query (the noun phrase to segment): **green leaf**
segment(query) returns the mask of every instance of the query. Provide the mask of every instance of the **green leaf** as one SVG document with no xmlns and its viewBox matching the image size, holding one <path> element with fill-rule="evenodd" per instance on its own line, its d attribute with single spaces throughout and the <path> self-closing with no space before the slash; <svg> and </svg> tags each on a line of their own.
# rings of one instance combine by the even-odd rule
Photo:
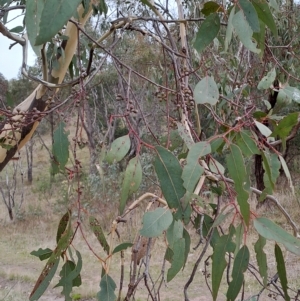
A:
<svg viewBox="0 0 300 301">
<path fill-rule="evenodd" d="M 173 220 L 172 214 L 168 208 L 158 208 L 155 210 L 150 212 L 146 212 L 143 217 L 143 227 L 140 231 L 140 235 L 147 237 L 156 237 L 162 234 L 171 224 Z"/>
<path fill-rule="evenodd" d="M 217 13 L 212 13 L 207 17 L 201 25 L 196 35 L 195 41 L 194 44 L 194 48 L 200 53 L 210 44 L 217 35 L 220 29 L 220 19 Z"/>
<path fill-rule="evenodd" d="M 240 248 L 240 246 L 243 240 L 244 230 L 244 228 L 243 223 L 241 223 L 237 226 L 235 234 L 235 241 L 236 247 L 234 253 L 235 258 Z"/>
<path fill-rule="evenodd" d="M 239 0 L 238 2 L 246 18 L 246 19 L 250 26 L 253 32 L 259 32 L 260 30 L 260 26 L 258 16 L 254 7 L 248 0 Z"/>
<path fill-rule="evenodd" d="M 246 157 L 250 157 L 254 155 L 255 154 L 260 154 L 260 150 L 258 148 L 255 140 L 251 137 L 251 133 L 250 131 L 242 130 L 241 132 L 237 133 L 236 142 L 238 146 Z"/>
<path fill-rule="evenodd" d="M 173 221 L 169 227 L 166 232 L 167 242 L 168 240 L 168 245 L 173 251 L 174 244 L 175 244 L 177 240 L 181 239 L 183 236 L 183 223 L 180 221 L 173 220 Z"/>
<path fill-rule="evenodd" d="M 125 174 L 123 182 L 122 187 L 120 202 L 120 214 L 122 214 L 129 196 L 133 193 L 137 191 L 141 183 L 142 179 L 142 169 L 140 161 L 138 157 L 136 156 L 130 160 L 126 168 Z"/>
<path fill-rule="evenodd" d="M 51 256 L 53 251 L 50 249 L 48 248 L 44 249 L 40 248 L 36 251 L 32 251 L 30 254 L 34 256 L 39 257 L 40 260 L 42 261 L 50 257 Z"/>
<path fill-rule="evenodd" d="M 171 130 L 169 136 L 169 147 L 168 149 L 172 151 L 181 146 L 182 146 L 183 142 L 183 140 L 178 132 L 178 130 Z M 160 139 L 160 143 L 165 146 L 167 145 L 168 137 L 168 135 L 165 135 Z"/>
<path fill-rule="evenodd" d="M 227 265 L 227 262 L 225 258 L 226 252 L 234 252 L 235 246 L 235 245 L 232 241 L 232 237 L 229 235 L 223 235 L 223 236 L 216 238 L 215 242 L 213 246 L 212 265 L 212 291 L 213 301 L 217 300 L 218 293 L 223 274 L 225 269 Z M 216 229 L 214 232 L 217 233 Z"/>
<path fill-rule="evenodd" d="M 32 301 L 38 300 L 42 295 L 45 291 L 49 285 L 51 280 L 53 277 L 57 269 L 61 254 L 66 250 L 70 243 L 73 233 L 71 228 L 71 224 L 69 222 L 67 230 L 63 233 L 54 251 L 53 251 L 44 268 L 36 282 L 36 283 L 30 295 L 29 300 Z"/>
<path fill-rule="evenodd" d="M 224 11 L 223 7 L 219 4 L 213 1 L 209 1 L 205 3 L 204 2 L 203 9 L 202 7 L 201 11 L 206 17 L 213 13 L 222 12 Z"/>
<path fill-rule="evenodd" d="M 231 144 L 229 148 L 230 152 L 227 156 L 227 164 L 229 172 L 230 177 L 234 180 L 234 186 L 237 193 L 237 200 L 240 207 L 241 213 L 247 226 L 249 225 L 250 215 L 250 206 L 248 202 L 250 185 L 249 178 L 247 174 L 245 165 L 241 151 L 237 145 Z"/>
<path fill-rule="evenodd" d="M 183 232 L 183 237 L 185 241 L 185 253 L 184 258 L 185 256 L 184 263 L 183 267 L 184 269 L 188 256 L 188 255 L 190 251 L 191 239 L 189 234 L 187 230 L 184 227 Z"/>
<path fill-rule="evenodd" d="M 9 30 L 10 32 L 15 33 L 21 33 L 24 29 L 24 27 L 22 26 L 17 26 Z"/>
<path fill-rule="evenodd" d="M 235 301 L 242 286 L 244 279 L 244 273 L 247 269 L 249 263 L 250 255 L 248 248 L 245 244 L 239 251 L 237 255 L 234 260 L 233 268 L 232 273 L 232 280 L 229 284 L 228 290 L 226 295 L 228 301 Z"/>
<path fill-rule="evenodd" d="M 188 149 L 190 149 L 194 144 L 194 142 L 188 131 L 185 126 L 181 125 L 183 124 L 179 122 L 175 123 L 177 124 L 178 132 L 181 137 L 184 141 Z"/>
<path fill-rule="evenodd" d="M 285 300 L 288 301 L 290 301 L 290 298 L 288 294 L 288 287 L 286 271 L 285 264 L 285 260 L 284 260 L 282 252 L 280 248 L 276 243 L 275 245 L 275 256 L 277 264 L 277 270 L 278 274 L 281 284 L 285 296 Z"/>
<path fill-rule="evenodd" d="M 267 218 L 261 217 L 262 218 L 258 218 L 254 219 L 254 226 L 258 233 L 262 236 L 269 240 L 273 240 L 284 245 L 286 249 L 293 253 L 297 255 L 300 255 L 300 240 L 296 238 L 279 226 Z"/>
<path fill-rule="evenodd" d="M 123 243 L 114 248 L 113 252 L 111 253 L 114 254 L 118 252 L 122 251 L 128 248 L 133 246 L 133 243 L 128 242 L 124 242 L 126 243 Z"/>
<path fill-rule="evenodd" d="M 263 178 L 264 182 L 265 188 L 259 199 L 260 200 L 264 200 L 267 194 L 272 194 L 274 188 L 278 177 L 279 177 L 280 173 L 280 162 L 277 155 L 273 153 L 267 152 L 269 151 L 266 151 L 262 152 L 263 163 L 263 167 L 265 171 Z"/>
<path fill-rule="evenodd" d="M 234 16 L 232 20 L 232 23 L 237 34 L 240 40 L 246 48 L 255 53 L 260 53 L 261 50 L 256 48 L 257 45 L 252 39 L 253 32 L 251 28 L 246 20 L 244 15 L 242 11 L 238 11 Z"/>
<path fill-rule="evenodd" d="M 100 301 L 115 301 L 117 297 L 114 292 L 116 288 L 116 285 L 114 281 L 109 275 L 105 274 L 101 279 L 100 284 L 100 292 L 97 293 L 97 299 Z"/>
<path fill-rule="evenodd" d="M 259 21 L 260 27 L 260 31 L 258 32 L 253 33 L 253 38 L 257 41 L 258 47 L 261 51 L 260 53 L 260 57 L 262 57 L 264 53 L 265 47 L 265 40 L 266 30 L 266 26 L 260 19 Z"/>
<path fill-rule="evenodd" d="M 40 20 L 38 34 L 35 41 L 35 45 L 41 45 L 51 40 L 63 27 L 72 16 L 77 12 L 77 8 L 82 1 L 83 0 L 74 0 L 70 1 L 58 0 L 45 0 L 44 9 L 43 7 L 42 14 Z"/>
<path fill-rule="evenodd" d="M 71 213 L 71 212 L 69 209 L 63 216 L 60 221 L 58 226 L 56 238 L 56 243 L 58 243 L 62 235 L 65 231 L 68 225 Z"/>
<path fill-rule="evenodd" d="M 183 266 L 185 262 L 185 239 L 183 238 L 181 238 L 175 241 L 172 249 L 173 253 L 172 259 L 171 266 L 168 270 L 167 275 L 167 282 L 171 281 L 173 279 Z"/>
<path fill-rule="evenodd" d="M 207 142 L 198 142 L 191 147 L 187 156 L 187 164 L 184 166 L 182 174 L 182 178 L 184 182 L 183 185 L 186 189 L 187 191 L 192 192 L 194 191 L 195 187 L 204 171 L 203 167 L 199 165 L 199 161 L 198 160 L 202 157 L 210 153 L 211 151 L 211 147 L 209 143 Z"/>
<path fill-rule="evenodd" d="M 217 227 L 232 214 L 233 210 L 233 208 L 229 210 L 227 210 L 229 211 L 224 214 L 222 212 L 218 215 L 214 221 L 213 225 L 211 226 L 213 227 Z M 224 210 L 223 211 L 227 209 L 226 207 L 222 209 Z"/>
<path fill-rule="evenodd" d="M 277 106 L 277 101 L 281 108 L 286 106 L 290 104 L 291 100 L 293 100 L 298 103 L 300 103 L 300 90 L 299 90 L 296 88 L 289 86 L 280 89 L 278 94 L 277 96 L 277 100 L 276 104 Z"/>
<path fill-rule="evenodd" d="M 265 137 L 269 137 L 272 133 L 272 132 L 268 127 L 261 123 L 255 120 L 254 121 L 254 122 L 261 134 L 265 136 Z"/>
<path fill-rule="evenodd" d="M 58 266 L 60 258 L 58 257 L 52 262 L 47 264 L 42 273 L 38 279 L 32 292 L 29 298 L 30 301 L 35 301 L 39 299 L 45 291 L 49 285 L 51 280 L 53 278 Z"/>
<path fill-rule="evenodd" d="M 232 20 L 235 14 L 235 6 L 233 6 L 230 12 L 229 19 L 228 17 L 228 22 L 226 30 L 225 43 L 224 41 L 225 47 L 225 53 L 228 49 L 228 45 L 229 47 L 232 37 L 233 31 L 233 27 Z"/>
<path fill-rule="evenodd" d="M 294 187 L 292 181 L 291 175 L 287 165 L 283 157 L 279 155 L 279 158 L 281 163 L 282 169 L 283 169 L 286 176 L 288 180 L 288 182 L 293 194 L 294 194 Z"/>
<path fill-rule="evenodd" d="M 170 152 L 166 149 L 160 146 L 156 147 L 157 152 L 157 156 L 154 163 L 156 173 L 158 177 L 163 194 L 168 204 L 169 208 L 177 210 L 177 218 L 181 218 L 182 214 L 181 198 L 185 195 L 185 189 L 183 185 L 183 181 L 181 177 L 182 169 L 176 157 Z"/>
<path fill-rule="evenodd" d="M 263 279 L 264 286 L 268 285 L 267 284 L 268 278 L 267 270 L 268 268 L 267 263 L 267 259 L 266 254 L 263 249 L 266 243 L 266 239 L 260 235 L 257 241 L 254 246 L 255 251 L 256 255 L 256 258 L 259 269 L 259 272 L 261 276 Z"/>
<path fill-rule="evenodd" d="M 280 121 L 278 125 L 276 125 L 272 133 L 271 137 L 275 137 L 279 136 L 282 140 L 283 147 L 283 151 L 285 151 L 286 147 L 286 139 L 287 137 L 290 133 L 292 129 L 296 126 L 298 122 L 298 118 L 299 114 L 297 111 L 286 116 Z"/>
<path fill-rule="evenodd" d="M 215 105 L 217 102 L 219 98 L 219 91 L 217 85 L 214 80 L 213 77 L 207 76 L 197 83 L 194 90 L 194 98 L 196 103 L 199 104 L 203 104 L 207 103 L 211 105 Z"/>
<path fill-rule="evenodd" d="M 109 254 L 109 244 L 108 244 L 104 234 L 102 228 L 100 224 L 96 218 L 92 216 L 89 217 L 89 222 L 91 229 L 95 235 L 101 245 L 106 253 Z"/>
<path fill-rule="evenodd" d="M 25 21 L 27 32 L 28 38 L 30 42 L 32 48 L 37 56 L 40 57 L 41 53 L 42 45 L 38 46 L 35 46 L 35 41 L 38 34 L 40 21 L 41 19 L 42 11 L 43 11 L 46 0 L 27 0 L 26 2 Z"/>
<path fill-rule="evenodd" d="M 276 38 L 278 34 L 276 26 L 273 16 L 271 12 L 268 4 L 266 0 L 252 0 L 252 3 L 255 8 L 259 18 L 260 19 L 268 26 Z"/>
<path fill-rule="evenodd" d="M 125 136 L 120 137 L 113 141 L 111 148 L 107 155 L 105 159 L 108 163 L 113 163 L 114 161 L 118 162 L 122 160 L 126 155 L 129 152 L 131 143 L 129 135 L 125 135 Z"/>
<path fill-rule="evenodd" d="M 269 71 L 267 75 L 263 77 L 259 83 L 257 88 L 260 90 L 262 90 L 269 89 L 273 83 L 276 78 L 276 71 L 274 67 L 271 71 Z"/>
<path fill-rule="evenodd" d="M 73 300 L 70 294 L 72 292 L 72 288 L 76 286 L 80 286 L 82 282 L 81 279 L 80 272 L 82 268 L 82 259 L 81 255 L 79 251 L 75 251 L 78 259 L 77 266 L 73 261 L 67 260 L 66 262 L 63 266 L 60 275 L 61 278 L 58 283 L 55 287 L 63 286 L 62 296 L 63 294 L 65 297 L 65 301 L 71 301 Z"/>
<path fill-rule="evenodd" d="M 54 142 L 52 146 L 52 152 L 59 166 L 59 170 L 63 170 L 65 166 L 68 161 L 69 155 L 69 145 L 68 134 L 70 133 L 65 131 L 65 126 L 66 126 L 64 122 L 60 122 L 57 129 L 54 131 L 53 138 Z"/>
</svg>

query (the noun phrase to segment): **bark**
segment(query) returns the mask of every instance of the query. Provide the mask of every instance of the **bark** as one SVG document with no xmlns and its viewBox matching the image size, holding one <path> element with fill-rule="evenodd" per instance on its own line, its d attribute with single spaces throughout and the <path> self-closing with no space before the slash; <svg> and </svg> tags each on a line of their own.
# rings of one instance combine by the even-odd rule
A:
<svg viewBox="0 0 300 301">
<path fill-rule="evenodd" d="M 12 146 L 9 150 L 0 146 L 0 172 L 4 168 L 18 150 L 24 146 L 32 136 L 38 125 L 41 118 L 33 119 L 33 115 L 28 113 L 33 112 L 34 107 L 41 112 L 45 111 L 47 108 L 47 100 L 52 98 L 59 91 L 56 89 L 51 91 L 43 85 L 41 83 L 27 98 L 14 109 L 11 118 L 7 119 L 5 124 L 0 129 L 0 138 L 4 144 L 8 144 Z M 62 83 L 78 44 L 78 28 L 72 23 L 69 21 L 63 34 L 69 38 L 62 47 L 64 48 L 65 56 L 59 58 L 59 68 L 51 71 L 48 81 L 53 84 L 58 84 Z M 83 26 L 89 18 L 92 12 L 92 7 L 91 5 L 88 13 L 83 17 L 84 9 L 81 4 L 78 8 L 78 15 L 80 16 L 78 22 Z"/>
</svg>

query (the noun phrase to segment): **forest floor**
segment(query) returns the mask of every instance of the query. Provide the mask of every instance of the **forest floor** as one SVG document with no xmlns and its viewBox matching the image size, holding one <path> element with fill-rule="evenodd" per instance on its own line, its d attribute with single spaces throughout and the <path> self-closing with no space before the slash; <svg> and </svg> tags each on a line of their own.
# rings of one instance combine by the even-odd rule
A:
<svg viewBox="0 0 300 301">
<path fill-rule="evenodd" d="M 27 300 L 44 266 L 45 263 L 29 253 L 40 248 L 55 248 L 55 240 L 57 228 L 60 219 L 69 206 L 65 196 L 66 188 L 66 182 L 59 174 L 50 186 L 49 165 L 49 156 L 46 150 L 36 143 L 33 149 L 40 154 L 34 158 L 33 182 L 30 186 L 24 179 L 24 184 L 19 184 L 15 197 L 16 208 L 14 221 L 10 221 L 4 203 L 0 199 L 0 301 L 23 301 Z M 73 242 L 74 248 L 80 251 L 83 259 L 82 278 L 82 285 L 73 289 L 72 294 L 73 300 L 96 300 L 95 296 L 100 289 L 99 284 L 101 277 L 101 264 L 91 251 L 79 232 Z M 175 301 L 184 300 L 183 289 L 191 274 L 194 264 L 202 250 L 202 245 L 197 250 L 191 249 L 185 269 L 179 273 L 170 283 L 163 282 L 160 292 L 160 301 Z M 118 209 L 118 205 L 112 196 L 103 198 L 99 197 L 90 200 L 91 192 L 85 195 L 83 202 L 84 211 L 91 213 L 100 221 L 104 229 L 105 235 L 109 234 L 111 223 Z M 194 279 L 188 290 L 190 301 L 206 301 L 213 300 L 206 282 L 211 286 L 211 279 L 203 274 L 206 267 L 209 273 L 211 266 L 205 267 L 204 261 L 210 253 L 201 262 L 197 269 Z M 120 226 L 121 241 L 134 241 L 136 234 L 141 227 L 141 219 L 144 207 L 136 210 L 128 218 L 128 222 Z M 151 254 L 150 274 L 154 282 L 161 275 L 162 265 L 165 252 L 165 243 L 162 237 L 157 239 Z M 291 288 L 296 292 L 300 286 L 300 259 L 288 253 L 285 253 L 286 263 Z M 59 267 L 57 272 L 45 293 L 39 300 L 48 301 L 52 300 L 63 301 L 64 299 L 60 293 L 63 288 L 53 288 L 59 279 Z M 286 192 L 278 192 L 278 197 L 292 215 L 296 222 L 300 223 L 299 215 L 295 209 L 297 205 L 295 197 Z M 251 273 L 246 272 L 245 300 L 259 292 L 261 287 Z M 100 245 L 92 233 L 88 228 L 87 223 L 83 221 L 83 226 L 87 240 L 99 256 L 105 256 Z M 287 229 L 289 229 L 286 222 L 275 209 L 263 209 L 258 213 L 268 217 Z M 265 248 L 268 258 L 269 277 L 275 274 L 276 268 L 274 257 L 274 243 L 270 242 Z M 129 281 L 128 277 L 131 259 L 131 249 L 126 249 L 125 254 L 125 276 L 122 294 L 126 293 Z M 110 274 L 118 286 L 119 282 L 120 258 L 115 255 L 111 267 Z M 283 300 L 272 287 L 275 293 L 265 290 L 258 300 Z M 135 297 L 136 301 L 149 300 L 145 286 L 141 285 L 137 290 Z M 226 300 L 226 276 L 224 275 L 224 282 L 221 286 L 217 300 Z M 252 249 L 257 237 L 250 228 L 247 238 L 247 243 Z M 188 227 L 192 240 L 192 248 L 197 242 L 198 238 L 192 227 Z M 23 169 L 26 170 L 26 156 L 24 152 L 20 155 L 23 159 Z M 256 263 L 255 254 L 251 252 L 251 262 Z M 78 157 L 87 157 L 86 149 Z M 68 198 L 74 201 L 77 197 L 71 194 Z M 20 208 L 21 191 L 23 195 L 23 202 Z M 170 266 L 167 262 L 165 269 L 165 273 Z M 49 139 L 45 138 L 46 143 L 49 143 Z M 256 297 L 248 300 L 255 301 Z M 0 181 L 4 182 L 3 175 Z"/>
</svg>

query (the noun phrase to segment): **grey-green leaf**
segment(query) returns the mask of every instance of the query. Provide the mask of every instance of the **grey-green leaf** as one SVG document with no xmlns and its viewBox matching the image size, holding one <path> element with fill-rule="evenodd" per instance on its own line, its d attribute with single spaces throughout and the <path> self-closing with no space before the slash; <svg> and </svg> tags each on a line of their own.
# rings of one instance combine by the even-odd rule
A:
<svg viewBox="0 0 300 301">
<path fill-rule="evenodd" d="M 284 245 L 289 251 L 297 255 L 300 255 L 300 240 L 296 238 L 279 226 L 267 218 L 262 217 L 260 218 L 256 218 L 254 221 L 254 226 L 258 233 L 262 236 L 269 240 L 273 240 Z"/>
<path fill-rule="evenodd" d="M 256 11 L 254 7 L 250 1 L 246 0 L 240 0 L 238 1 L 243 12 L 246 18 L 246 19 L 250 26 L 253 32 L 259 32 L 260 30 L 260 26 L 258 16 Z"/>
<path fill-rule="evenodd" d="M 51 40 L 51 38 L 55 36 L 63 27 L 67 22 L 76 12 L 78 7 L 82 0 L 74 0 L 70 1 L 60 0 L 45 0 L 44 9 L 43 7 L 42 14 L 40 20 L 38 34 L 35 41 L 35 45 L 41 45 Z"/>
<path fill-rule="evenodd" d="M 107 154 L 105 158 L 105 160 L 109 163 L 113 163 L 114 161 L 118 162 L 122 160 L 126 155 L 129 151 L 131 143 L 129 135 L 125 135 L 125 136 L 120 137 L 113 141 L 110 151 Z"/>
<path fill-rule="evenodd" d="M 157 156 L 154 163 L 156 173 L 158 177 L 163 194 L 170 208 L 175 208 L 177 211 L 177 218 L 181 218 L 182 210 L 181 199 L 184 195 L 186 191 L 183 185 L 183 181 L 181 177 L 182 169 L 176 157 L 169 151 L 161 146 L 156 147 L 157 152 Z"/>
<path fill-rule="evenodd" d="M 182 178 L 184 182 L 183 184 L 187 191 L 192 192 L 194 191 L 195 187 L 204 171 L 204 167 L 200 166 L 198 160 L 202 157 L 210 153 L 211 151 L 211 147 L 209 143 L 207 142 L 198 142 L 191 147 L 187 156 L 187 164 L 184 166 L 182 174 Z"/>
<path fill-rule="evenodd" d="M 156 237 L 162 234 L 171 224 L 173 220 L 173 216 L 168 208 L 157 208 L 156 210 L 149 212 L 145 213 L 144 217 L 143 218 L 143 227 L 140 231 L 140 235 L 147 237 Z"/>
<path fill-rule="evenodd" d="M 120 214 L 122 214 L 124 210 L 128 197 L 133 193 L 137 191 L 141 183 L 142 179 L 142 167 L 139 158 L 136 156 L 130 160 L 126 168 L 125 174 L 123 182 L 122 187 L 120 202 Z"/>
<path fill-rule="evenodd" d="M 245 244 L 239 251 L 236 256 L 234 260 L 233 268 L 232 273 L 232 280 L 229 284 L 228 290 L 227 293 L 227 300 L 230 301 L 235 301 L 242 286 L 244 279 L 244 273 L 247 269 L 249 263 L 250 255 L 248 248 Z"/>
<path fill-rule="evenodd" d="M 33 49 L 35 53 L 38 57 L 42 54 L 40 52 L 43 45 L 35 46 L 35 41 L 38 34 L 41 17 L 42 13 L 45 3 L 46 0 L 27 0 L 26 3 L 25 19 L 25 23 L 26 25 L 28 38 Z"/>
<path fill-rule="evenodd" d="M 266 287 L 267 284 L 268 278 L 267 270 L 268 268 L 267 263 L 267 259 L 266 254 L 263 249 L 266 243 L 266 239 L 260 235 L 257 241 L 254 246 L 255 251 L 256 255 L 256 259 L 258 264 L 260 274 L 263 279 L 263 282 Z"/>
<path fill-rule="evenodd" d="M 183 238 L 181 238 L 175 241 L 172 249 L 173 253 L 171 265 L 167 273 L 167 280 L 168 282 L 172 280 L 180 270 L 183 266 L 185 262 L 185 239 Z"/>
<path fill-rule="evenodd" d="M 114 281 L 109 275 L 105 274 L 101 279 L 100 284 L 100 292 L 98 292 L 97 297 L 98 301 L 115 301 L 117 297 L 115 294 L 116 285 Z"/>
<path fill-rule="evenodd" d="M 199 104 L 203 104 L 207 103 L 211 105 L 215 105 L 217 102 L 219 98 L 219 91 L 217 85 L 214 80 L 213 77 L 207 76 L 197 83 L 194 90 L 194 98 L 196 103 Z"/>
<path fill-rule="evenodd" d="M 278 274 L 281 284 L 284 293 L 285 299 L 286 301 L 290 301 L 290 297 L 288 294 L 288 286 L 286 270 L 285 263 L 282 252 L 280 248 L 276 243 L 275 245 L 275 256 L 277 264 L 277 270 Z"/>
<path fill-rule="evenodd" d="M 234 181 L 234 186 L 237 193 L 237 200 L 240 207 L 241 213 L 243 217 L 247 226 L 249 224 L 250 216 L 250 206 L 248 202 L 250 185 L 250 180 L 248 174 L 247 174 L 245 165 L 241 151 L 237 145 L 231 144 L 229 148 L 230 152 L 227 156 L 227 164 L 230 176 Z"/>
<path fill-rule="evenodd" d="M 252 39 L 253 32 L 250 26 L 246 20 L 244 15 L 242 11 L 238 11 L 234 16 L 232 20 L 232 23 L 237 34 L 243 45 L 251 51 L 255 53 L 260 53 L 261 50 L 256 47 L 257 45 Z"/>
<path fill-rule="evenodd" d="M 269 71 L 267 75 L 263 77 L 259 83 L 257 88 L 260 90 L 262 90 L 269 89 L 273 83 L 276 77 L 276 71 L 274 67 L 271 71 Z"/>
</svg>

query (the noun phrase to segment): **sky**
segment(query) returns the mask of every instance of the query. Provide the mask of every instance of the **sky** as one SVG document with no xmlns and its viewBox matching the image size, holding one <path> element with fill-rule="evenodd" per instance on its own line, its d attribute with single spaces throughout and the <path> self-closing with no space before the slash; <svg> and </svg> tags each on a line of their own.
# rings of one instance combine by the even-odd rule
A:
<svg viewBox="0 0 300 301">
<path fill-rule="evenodd" d="M 21 45 L 17 44 L 13 46 L 11 50 L 9 50 L 9 46 L 15 42 L 11 40 L 4 36 L 0 32 L 0 71 L 4 76 L 5 78 L 9 80 L 13 78 L 16 78 L 19 72 L 22 62 L 22 49 Z M 22 24 L 23 17 L 19 18 L 7 23 L 6 26 L 9 30 L 17 26 Z M 28 57 L 27 61 L 28 65 L 33 65 L 35 61 L 35 55 L 32 49 L 29 46 L 28 53 Z M 13 19 L 16 15 L 16 11 L 11 11 L 9 14 L 8 20 Z"/>
</svg>

